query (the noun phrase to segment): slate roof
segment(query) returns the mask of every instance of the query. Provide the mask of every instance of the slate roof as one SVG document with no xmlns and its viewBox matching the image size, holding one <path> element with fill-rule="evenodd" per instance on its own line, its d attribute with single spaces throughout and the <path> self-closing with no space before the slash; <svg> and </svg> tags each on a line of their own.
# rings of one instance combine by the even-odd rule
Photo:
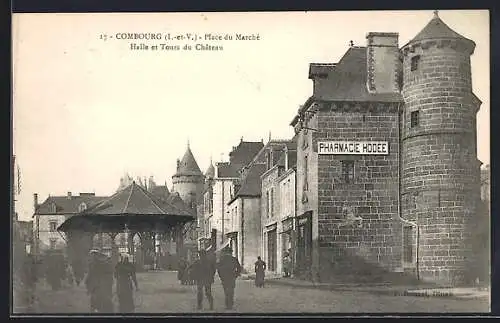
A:
<svg viewBox="0 0 500 323">
<path fill-rule="evenodd" d="M 182 210 L 172 203 L 160 198 L 149 192 L 134 182 L 126 188 L 118 192 L 113 195 L 81 213 L 83 215 L 106 215 L 111 216 L 134 215 L 161 215 L 184 216 L 192 216 L 186 210 Z"/>
<path fill-rule="evenodd" d="M 227 162 L 218 162 L 220 163 L 216 163 L 217 171 L 217 178 L 236 178 L 240 176 L 239 169 Z"/>
<path fill-rule="evenodd" d="M 400 93 L 370 93 L 367 88 L 367 60 L 366 47 L 350 47 L 335 67 L 330 70 L 327 78 L 320 82 L 325 82 L 324 92 L 314 94 L 313 100 L 336 101 L 373 102 L 402 102 L 402 97 Z M 309 105 L 304 105 L 303 109 L 307 109 Z"/>
<path fill-rule="evenodd" d="M 50 196 L 42 203 L 38 207 L 35 214 L 39 215 L 48 214 L 70 214 L 79 212 L 79 207 L 83 201 L 86 204 L 88 208 L 98 203 L 107 198 L 102 196 L 96 196 L 92 193 L 80 193 L 80 195 L 74 195 L 70 198 L 67 196 Z M 56 213 L 52 213 L 51 206 L 54 202 L 56 206 Z"/>
<path fill-rule="evenodd" d="M 174 176 L 193 175 L 203 175 L 196 161 L 192 152 L 188 146 L 186 151 L 181 161 L 179 162 L 176 173 Z"/>
<path fill-rule="evenodd" d="M 229 153 L 230 163 L 232 165 L 237 167 L 235 168 L 240 168 L 246 165 L 251 162 L 254 156 L 261 150 L 264 145 L 262 141 L 256 142 L 245 141 L 241 140 L 237 147 L 233 147 L 233 150 Z"/>
<path fill-rule="evenodd" d="M 167 197 L 166 202 L 170 203 L 171 204 L 177 208 L 186 212 L 189 214 L 193 215 L 194 210 L 188 207 L 184 201 L 183 201 L 178 192 L 173 192 Z"/>
<path fill-rule="evenodd" d="M 427 39 L 461 39 L 470 40 L 454 31 L 447 25 L 441 20 L 436 13 L 433 18 L 409 43 Z"/>
<path fill-rule="evenodd" d="M 241 181 L 240 187 L 234 196 L 228 204 L 232 203 L 235 200 L 239 197 L 257 197 L 261 196 L 261 176 L 266 170 L 266 165 L 261 163 L 255 163 L 251 165 L 246 175 Z"/>
<path fill-rule="evenodd" d="M 216 177 L 215 176 L 215 169 L 213 164 L 212 161 L 211 162 L 205 173 L 205 177 L 210 178 Z"/>
<path fill-rule="evenodd" d="M 161 185 L 159 186 L 155 186 L 152 188 L 151 189 L 151 193 L 157 197 L 167 199 L 170 194 L 170 193 L 167 186 L 165 185 Z"/>
</svg>

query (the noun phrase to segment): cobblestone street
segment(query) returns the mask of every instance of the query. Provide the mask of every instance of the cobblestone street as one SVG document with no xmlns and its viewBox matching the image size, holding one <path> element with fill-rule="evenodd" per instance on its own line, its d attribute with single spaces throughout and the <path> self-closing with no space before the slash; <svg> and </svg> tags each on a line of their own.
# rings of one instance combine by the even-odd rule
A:
<svg viewBox="0 0 500 323">
<path fill-rule="evenodd" d="M 452 299 L 448 298 L 376 295 L 365 292 L 349 291 L 329 291 L 288 286 L 268 285 L 262 289 L 254 287 L 252 280 L 237 280 L 235 295 L 235 309 L 229 312 L 242 313 L 310 313 L 319 312 L 342 313 L 406 313 L 419 312 L 423 313 L 442 312 L 489 312 L 489 300 L 468 300 Z M 138 274 L 140 291 L 137 299 L 137 312 L 144 313 L 179 313 L 228 312 L 224 307 L 224 295 L 220 281 L 216 280 L 213 289 L 215 301 L 215 311 L 204 310 L 196 311 L 196 286 L 181 286 L 176 279 L 176 272 L 152 272 Z M 40 284 L 38 292 L 38 313 L 87 313 L 89 306 L 89 299 L 83 286 L 67 287 L 63 290 L 55 291 L 50 290 L 44 284 Z"/>
</svg>

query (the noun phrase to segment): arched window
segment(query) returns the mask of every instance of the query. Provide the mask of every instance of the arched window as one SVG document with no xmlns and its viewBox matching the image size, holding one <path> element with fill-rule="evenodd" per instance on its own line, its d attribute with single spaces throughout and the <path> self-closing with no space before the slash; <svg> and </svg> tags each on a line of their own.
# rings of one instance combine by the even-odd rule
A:
<svg viewBox="0 0 500 323">
<path fill-rule="evenodd" d="M 56 213 L 57 211 L 56 205 L 53 201 L 50 205 L 50 213 Z"/>
<path fill-rule="evenodd" d="M 83 202 L 79 205 L 79 212 L 82 212 L 86 210 L 87 209 L 87 205 Z"/>
</svg>

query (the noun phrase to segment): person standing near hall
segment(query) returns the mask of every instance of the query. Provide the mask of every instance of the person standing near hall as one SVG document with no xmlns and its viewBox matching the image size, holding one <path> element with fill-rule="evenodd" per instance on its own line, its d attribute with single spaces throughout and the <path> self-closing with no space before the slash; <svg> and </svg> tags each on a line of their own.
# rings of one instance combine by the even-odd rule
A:
<svg viewBox="0 0 500 323">
<path fill-rule="evenodd" d="M 265 271 L 267 267 L 265 262 L 261 260 L 261 258 L 259 255 L 255 264 L 255 275 L 256 273 L 255 282 L 255 286 L 258 287 L 262 287 L 264 286 L 265 276 Z"/>
<path fill-rule="evenodd" d="M 217 271 L 222 283 L 224 291 L 225 297 L 225 301 L 226 309 L 233 309 L 235 283 L 236 279 L 241 273 L 241 267 L 239 262 L 236 258 L 232 256 L 232 249 L 228 247 L 224 249 L 218 264 L 217 265 Z"/>
<path fill-rule="evenodd" d="M 187 261 L 182 256 L 179 258 L 178 265 L 178 270 L 177 277 L 180 282 L 184 285 L 185 283 L 185 273 L 187 269 L 188 265 Z"/>
<path fill-rule="evenodd" d="M 197 286 L 197 308 L 202 310 L 203 298 L 203 291 L 205 291 L 205 295 L 209 303 L 210 310 L 213 310 L 214 302 L 211 290 L 212 285 L 214 282 L 214 278 L 216 270 L 216 265 L 207 255 L 205 250 L 200 250 L 199 255 L 199 259 L 196 260 L 191 267 L 192 278 L 195 282 Z"/>
<path fill-rule="evenodd" d="M 91 257 L 89 265 L 89 269 L 85 281 L 87 291 L 90 296 L 90 308 L 91 312 L 112 313 L 114 309 L 112 298 L 113 270 L 111 262 L 106 255 L 95 249 L 90 252 Z"/>
<path fill-rule="evenodd" d="M 134 312 L 135 307 L 133 297 L 133 287 L 135 286 L 136 292 L 138 289 L 138 283 L 137 283 L 135 266 L 129 262 L 128 255 L 122 255 L 120 262 L 116 265 L 115 269 L 116 287 L 116 293 L 118 297 L 119 309 L 119 313 L 129 313 Z"/>
</svg>

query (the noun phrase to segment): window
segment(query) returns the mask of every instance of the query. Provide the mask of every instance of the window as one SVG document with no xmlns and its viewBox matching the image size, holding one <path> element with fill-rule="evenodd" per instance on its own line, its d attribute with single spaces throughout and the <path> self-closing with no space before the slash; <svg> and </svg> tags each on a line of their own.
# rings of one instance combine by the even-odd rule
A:
<svg viewBox="0 0 500 323">
<path fill-rule="evenodd" d="M 270 203 L 269 199 L 270 199 L 269 191 L 267 191 L 266 194 L 266 216 L 269 217 L 269 209 Z"/>
<path fill-rule="evenodd" d="M 404 261 L 408 263 L 413 263 L 413 227 L 409 226 L 405 226 L 403 229 L 403 253 Z"/>
<path fill-rule="evenodd" d="M 52 213 L 56 213 L 57 211 L 56 205 L 55 203 L 51 203 L 50 206 L 50 212 Z"/>
<path fill-rule="evenodd" d="M 308 146 L 308 130 L 306 129 L 305 128 L 302 136 L 302 143 L 303 149 L 306 149 Z"/>
<path fill-rule="evenodd" d="M 411 112 L 411 128 L 417 127 L 419 124 L 419 112 L 418 110 L 416 111 Z"/>
<path fill-rule="evenodd" d="M 308 189 L 308 158 L 307 154 L 304 158 L 304 191 L 307 191 Z"/>
<path fill-rule="evenodd" d="M 419 63 L 420 59 L 420 55 L 416 55 L 411 58 L 411 71 L 416 71 L 418 68 Z"/>
<path fill-rule="evenodd" d="M 353 183 L 354 179 L 354 161 L 342 161 L 342 178 L 345 183 Z"/>
<path fill-rule="evenodd" d="M 273 187 L 271 190 L 271 194 L 270 199 L 271 197 L 270 207 L 271 217 L 274 217 L 274 190 Z"/>
<path fill-rule="evenodd" d="M 50 232 L 54 232 L 57 231 L 57 221 L 51 220 L 53 221 L 49 221 L 49 230 Z"/>
<path fill-rule="evenodd" d="M 49 241 L 50 245 L 50 249 L 54 249 L 56 248 L 57 240 L 56 238 L 51 238 Z"/>
<path fill-rule="evenodd" d="M 79 206 L 79 212 L 83 212 L 84 211 L 87 209 L 87 205 L 86 204 L 82 202 Z"/>
</svg>

